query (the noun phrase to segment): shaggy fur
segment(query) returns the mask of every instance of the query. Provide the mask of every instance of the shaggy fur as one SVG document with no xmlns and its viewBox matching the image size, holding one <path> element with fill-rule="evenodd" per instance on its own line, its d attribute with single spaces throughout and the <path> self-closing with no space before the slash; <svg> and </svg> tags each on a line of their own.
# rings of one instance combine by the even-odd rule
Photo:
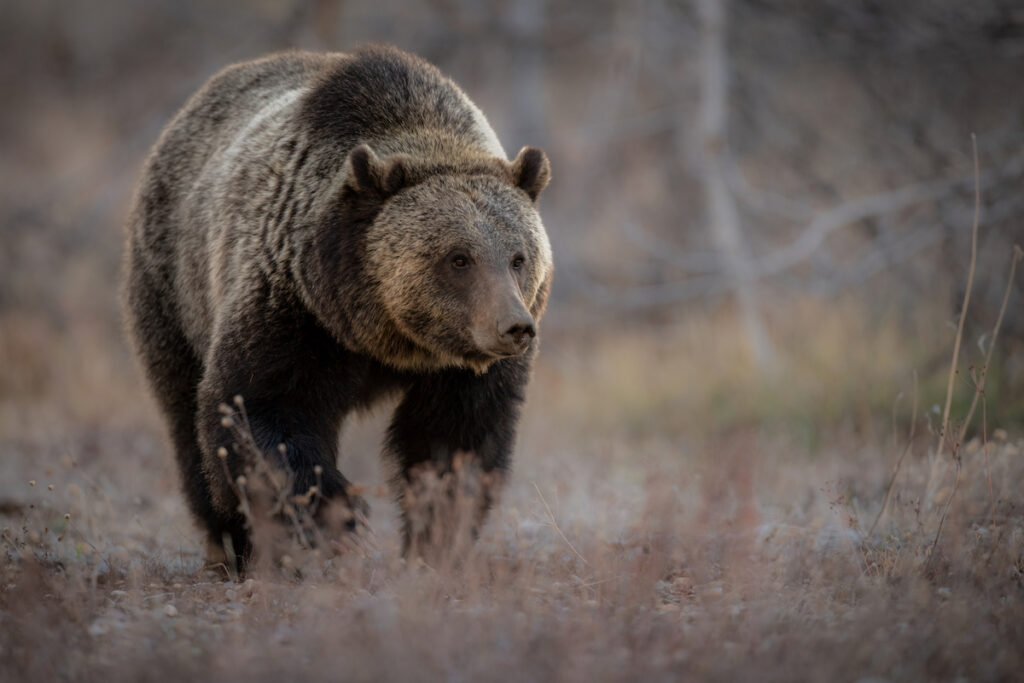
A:
<svg viewBox="0 0 1024 683">
<path fill-rule="evenodd" d="M 304 493 L 319 480 L 320 494 L 355 509 L 362 505 L 336 467 L 339 430 L 345 415 L 396 392 L 402 396 L 388 432 L 386 450 L 399 465 L 399 492 L 424 462 L 445 470 L 456 453 L 470 453 L 486 473 L 506 470 L 536 343 L 531 343 L 548 297 L 553 269 L 549 244 L 535 205 L 550 173 L 542 151 L 527 147 L 510 163 L 482 114 L 454 84 L 426 62 L 392 48 L 369 48 L 350 54 L 288 53 L 230 67 L 208 81 L 166 128 L 146 164 L 129 224 L 124 303 L 135 347 L 167 419 L 190 507 L 217 546 L 229 538 L 234 549 L 249 552 L 250 539 L 231 484 L 245 466 L 217 407 L 241 394 L 256 442 L 270 462 L 293 475 L 295 493 Z M 228 448 L 227 473 L 216 452 Z"/>
</svg>

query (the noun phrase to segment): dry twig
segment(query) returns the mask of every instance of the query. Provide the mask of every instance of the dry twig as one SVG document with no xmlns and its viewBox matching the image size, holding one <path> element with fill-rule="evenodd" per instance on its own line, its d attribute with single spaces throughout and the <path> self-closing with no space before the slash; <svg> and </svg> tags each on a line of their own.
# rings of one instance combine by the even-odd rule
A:
<svg viewBox="0 0 1024 683">
<path fill-rule="evenodd" d="M 556 521 L 552 511 L 539 488 L 535 482 L 532 482 L 548 514 L 552 526 L 566 544 L 573 552 L 585 565 L 589 566 L 589 563 L 573 545 L 562 531 Z"/>
<path fill-rule="evenodd" d="M 944 442 L 947 436 L 949 423 L 949 416 L 959 353 L 962 340 L 964 326 L 972 289 L 977 258 L 977 248 L 980 207 L 980 182 L 976 135 L 972 134 L 972 147 L 975 176 L 975 197 L 974 218 L 972 228 L 971 256 L 966 287 L 958 324 L 947 385 L 946 397 L 935 460 L 939 462 L 941 458 Z M 959 453 L 960 442 L 959 438 L 951 446 L 955 469 L 955 476 L 953 489 L 945 503 L 933 543 L 929 552 L 927 564 L 930 565 L 933 560 L 945 520 L 956 494 L 960 482 L 961 468 L 961 459 Z"/>
<path fill-rule="evenodd" d="M 868 532 L 868 537 L 872 536 L 880 520 L 884 514 L 889 504 L 900 469 L 904 459 L 912 447 L 916 429 L 916 423 L 918 407 L 918 382 L 916 370 L 913 374 L 913 397 L 912 420 L 907 442 L 894 467 L 887 489 L 883 504 L 877 514 Z"/>
</svg>

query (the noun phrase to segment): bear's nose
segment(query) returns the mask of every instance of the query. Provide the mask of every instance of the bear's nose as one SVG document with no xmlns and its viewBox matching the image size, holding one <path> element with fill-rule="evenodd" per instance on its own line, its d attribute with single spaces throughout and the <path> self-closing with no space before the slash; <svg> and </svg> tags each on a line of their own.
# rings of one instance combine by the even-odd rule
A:
<svg viewBox="0 0 1024 683">
<path fill-rule="evenodd" d="M 536 334 L 532 318 L 528 320 L 525 319 L 515 322 L 508 326 L 501 335 L 504 341 L 512 340 L 518 346 L 522 344 L 525 337 L 534 338 Z"/>
</svg>

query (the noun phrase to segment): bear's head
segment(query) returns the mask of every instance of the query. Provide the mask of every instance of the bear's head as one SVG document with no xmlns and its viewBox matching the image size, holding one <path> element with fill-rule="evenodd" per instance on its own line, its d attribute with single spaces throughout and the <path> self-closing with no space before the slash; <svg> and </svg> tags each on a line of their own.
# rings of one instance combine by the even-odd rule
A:
<svg viewBox="0 0 1024 683">
<path fill-rule="evenodd" d="M 469 157 L 446 163 L 426 162 L 407 155 L 378 156 L 368 145 L 360 145 L 349 153 L 343 198 L 351 214 L 364 216 L 359 252 L 360 291 L 349 291 L 349 332 L 359 349 L 396 368 L 416 371 L 461 366 L 482 374 L 496 361 L 529 351 L 546 304 L 553 272 L 551 247 L 537 210 L 537 199 L 551 176 L 548 161 L 542 150 L 527 147 L 511 162 L 491 157 Z"/>
</svg>

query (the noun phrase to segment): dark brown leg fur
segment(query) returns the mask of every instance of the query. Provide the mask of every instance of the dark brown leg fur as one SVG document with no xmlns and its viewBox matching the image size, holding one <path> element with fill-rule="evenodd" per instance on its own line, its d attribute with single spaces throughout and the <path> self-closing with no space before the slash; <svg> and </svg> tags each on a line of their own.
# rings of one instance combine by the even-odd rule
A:
<svg viewBox="0 0 1024 683">
<path fill-rule="evenodd" d="M 143 281 L 148 277 L 137 268 L 132 271 L 129 286 L 129 308 L 134 336 L 139 354 L 160 406 L 167 418 L 172 443 L 190 510 L 207 532 L 211 547 L 222 548 L 225 533 L 229 535 L 239 563 L 250 551 L 242 517 L 227 519 L 212 508 L 209 485 L 202 468 L 202 455 L 197 440 L 196 422 L 198 385 L 201 373 L 200 363 L 192 354 L 182 351 L 189 346 L 172 313 L 166 310 L 168 303 L 155 293 L 160 290 Z M 147 335 L 144 330 L 160 330 L 160 335 Z"/>
</svg>

